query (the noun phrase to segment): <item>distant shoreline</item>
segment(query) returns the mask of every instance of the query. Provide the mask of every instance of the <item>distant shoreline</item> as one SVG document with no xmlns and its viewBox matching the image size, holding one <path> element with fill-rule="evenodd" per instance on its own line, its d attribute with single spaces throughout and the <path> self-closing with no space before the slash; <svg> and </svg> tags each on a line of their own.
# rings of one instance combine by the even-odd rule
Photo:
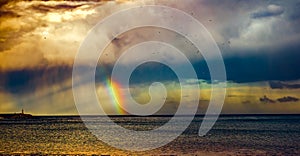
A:
<svg viewBox="0 0 300 156">
<path fill-rule="evenodd" d="M 18 113 L 13 113 L 9 114 L 0 114 L 0 119 L 26 119 L 34 117 L 30 114 Z"/>
<path fill-rule="evenodd" d="M 107 117 L 105 116 L 112 117 L 173 117 L 174 115 L 167 114 L 165 115 L 154 115 L 146 116 L 128 115 L 81 115 L 83 116 L 77 115 L 33 115 L 29 114 L 13 113 L 9 113 L 1 114 L 0 112 L 0 117 L 2 117 L 7 118 L 4 116 L 17 116 L 15 115 L 24 116 L 30 117 L 29 116 L 33 118 L 36 117 Z M 300 114 L 220 114 L 219 117 L 223 117 L 238 116 L 300 116 Z M 206 115 L 204 114 L 198 114 L 194 115 L 177 115 L 180 117 L 191 117 L 189 116 L 203 117 Z M 217 116 L 215 115 L 207 115 L 210 116 Z"/>
</svg>

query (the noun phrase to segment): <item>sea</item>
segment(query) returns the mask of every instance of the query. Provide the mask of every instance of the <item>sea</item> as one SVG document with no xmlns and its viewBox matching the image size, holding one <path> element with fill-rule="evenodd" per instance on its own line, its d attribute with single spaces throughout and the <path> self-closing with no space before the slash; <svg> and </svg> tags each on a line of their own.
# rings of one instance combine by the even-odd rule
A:
<svg viewBox="0 0 300 156">
<path fill-rule="evenodd" d="M 221 115 L 210 131 L 204 136 L 198 136 L 198 130 L 203 119 L 203 115 L 196 115 L 188 128 L 178 137 L 170 143 L 158 148 L 146 151 L 135 152 L 117 149 L 105 143 L 92 134 L 81 120 L 80 116 L 37 116 L 31 119 L 21 120 L 16 120 L 0 119 L 0 155 L 300 155 L 300 115 Z M 135 130 L 151 130 L 163 125 L 170 120 L 171 116 L 151 116 L 147 117 L 125 116 L 110 116 L 111 120 L 125 128 Z M 91 120 L 104 118 L 101 116 L 89 116 Z M 109 123 L 102 122 L 105 126 L 110 127 Z"/>
</svg>

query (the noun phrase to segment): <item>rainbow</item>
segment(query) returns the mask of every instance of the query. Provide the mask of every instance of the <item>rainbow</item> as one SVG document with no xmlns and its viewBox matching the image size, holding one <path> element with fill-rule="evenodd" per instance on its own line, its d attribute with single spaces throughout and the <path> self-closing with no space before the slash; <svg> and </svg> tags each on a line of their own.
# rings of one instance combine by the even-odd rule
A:
<svg viewBox="0 0 300 156">
<path fill-rule="evenodd" d="M 118 82 L 112 80 L 109 78 L 107 78 L 106 83 L 106 84 L 108 88 L 109 93 L 112 100 L 117 113 L 121 115 L 124 114 L 125 114 L 125 112 L 122 108 L 121 105 L 124 104 L 124 98 L 121 93 L 121 85 L 117 83 Z"/>
</svg>

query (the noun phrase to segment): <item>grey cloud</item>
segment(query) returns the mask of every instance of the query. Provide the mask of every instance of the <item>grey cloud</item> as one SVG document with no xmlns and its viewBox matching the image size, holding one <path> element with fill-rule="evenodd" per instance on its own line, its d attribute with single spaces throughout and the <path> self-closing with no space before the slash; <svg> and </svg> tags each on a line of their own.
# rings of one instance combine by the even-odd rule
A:
<svg viewBox="0 0 300 156">
<path fill-rule="evenodd" d="M 9 70 L 13 70 L 27 68 L 32 68 L 33 66 L 40 67 L 41 60 L 51 64 L 62 61 L 67 62 L 71 62 L 75 54 L 80 42 L 94 23 L 95 17 L 90 17 L 93 13 L 94 8 L 103 2 L 87 2 L 81 1 L 72 2 L 50 1 L 46 2 L 42 1 L 12 1 L 8 3 L 1 3 L 0 12 L 0 59 L 1 61 L 0 68 Z M 27 59 L 28 55 L 32 58 L 31 60 Z M 55 61 L 56 57 L 60 59 L 60 61 Z M 16 59 L 19 63 L 13 63 Z M 63 14 L 65 10 L 67 14 Z M 67 36 L 71 36 L 72 40 Z M 30 56 L 34 54 L 34 58 Z M 63 21 L 63 24 L 58 21 Z M 42 9 L 44 12 L 40 12 Z"/>
<path fill-rule="evenodd" d="M 282 102 L 295 102 L 299 101 L 299 99 L 294 97 L 288 96 L 284 96 L 286 97 L 278 98 L 277 101 Z"/>
<path fill-rule="evenodd" d="M 1 11 L 0 9 L 0 17 L 20 17 L 20 15 L 12 11 Z"/>
<path fill-rule="evenodd" d="M 267 97 L 265 94 L 263 97 L 259 98 L 259 101 L 265 103 L 273 103 L 280 102 L 278 103 L 291 102 L 295 102 L 299 101 L 299 99 L 295 97 L 290 96 L 286 96 L 276 99 L 276 101 Z"/>
<path fill-rule="evenodd" d="M 242 101 L 242 104 L 248 104 L 252 103 L 248 100 L 244 101 Z"/>
<path fill-rule="evenodd" d="M 5 5 L 11 1 L 9 0 L 1 0 L 0 3 L 0 7 L 4 6 Z"/>
<path fill-rule="evenodd" d="M 258 53 L 264 50 L 273 51 L 275 46 L 276 46 L 275 50 L 285 47 L 289 47 L 289 43 L 295 45 L 299 43 L 299 20 L 293 22 L 290 18 L 295 18 L 299 17 L 299 5 L 297 5 L 297 1 L 289 1 L 288 3 L 281 1 L 262 1 L 258 0 L 250 1 L 243 1 L 239 0 L 225 1 L 221 3 L 219 1 L 212 0 L 208 1 L 196 1 L 200 5 L 189 6 L 192 8 L 205 5 L 205 8 L 201 8 L 202 12 L 195 9 L 194 14 L 208 29 L 210 31 L 222 50 L 223 56 L 227 57 L 241 55 L 246 55 Z M 204 18 L 212 19 L 212 22 L 206 22 Z M 209 14 L 212 9 L 214 14 L 212 15 Z M 224 44 L 230 41 L 230 44 Z M 208 7 L 210 10 L 206 10 Z"/>
<path fill-rule="evenodd" d="M 70 5 L 66 4 L 52 5 L 54 6 L 48 5 L 39 4 L 37 5 L 33 5 L 32 8 L 38 11 L 42 12 L 46 12 L 54 10 L 70 10 L 75 9 L 82 6 L 83 5 Z"/>
<path fill-rule="evenodd" d="M 267 6 L 268 7 L 264 9 L 257 12 L 252 13 L 251 17 L 254 18 L 262 18 L 276 16 L 280 15 L 284 13 L 284 9 L 281 6 L 273 4 L 271 4 Z"/>
<path fill-rule="evenodd" d="M 287 12 L 287 15 L 291 21 L 299 22 L 300 16 L 300 11 L 299 10 L 300 6 L 300 2 L 298 2 L 292 5 L 297 9 L 293 10 L 289 10 L 285 11 Z"/>
<path fill-rule="evenodd" d="M 265 95 L 263 97 L 259 98 L 259 102 L 260 101 L 264 103 L 275 103 L 275 101 L 269 98 Z"/>
</svg>

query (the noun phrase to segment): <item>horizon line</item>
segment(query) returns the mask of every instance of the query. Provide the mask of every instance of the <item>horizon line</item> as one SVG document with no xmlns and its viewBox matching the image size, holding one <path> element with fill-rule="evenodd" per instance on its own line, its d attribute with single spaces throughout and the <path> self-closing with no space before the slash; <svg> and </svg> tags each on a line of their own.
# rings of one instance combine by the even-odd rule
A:
<svg viewBox="0 0 300 156">
<path fill-rule="evenodd" d="M 37 117 L 48 116 L 59 116 L 63 117 L 64 116 L 69 117 L 73 116 L 74 117 L 78 116 L 79 117 L 84 117 L 95 116 L 102 117 L 106 116 L 111 117 L 161 117 L 172 117 L 175 115 L 173 114 L 157 114 L 145 116 L 134 115 L 130 114 L 113 114 L 101 115 L 89 114 L 83 115 L 75 114 L 30 114 L 32 115 Z M 207 114 L 208 117 L 209 116 L 252 116 L 267 115 L 271 116 L 272 115 L 300 115 L 300 113 L 223 113 L 222 115 L 222 113 L 218 115 L 216 114 Z M 205 116 L 206 114 L 180 114 L 176 116 Z M 15 113 L 0 113 L 0 115 L 7 114 L 21 114 L 19 113 L 13 112 Z M 31 113 L 23 113 L 25 114 L 29 114 Z"/>
</svg>

